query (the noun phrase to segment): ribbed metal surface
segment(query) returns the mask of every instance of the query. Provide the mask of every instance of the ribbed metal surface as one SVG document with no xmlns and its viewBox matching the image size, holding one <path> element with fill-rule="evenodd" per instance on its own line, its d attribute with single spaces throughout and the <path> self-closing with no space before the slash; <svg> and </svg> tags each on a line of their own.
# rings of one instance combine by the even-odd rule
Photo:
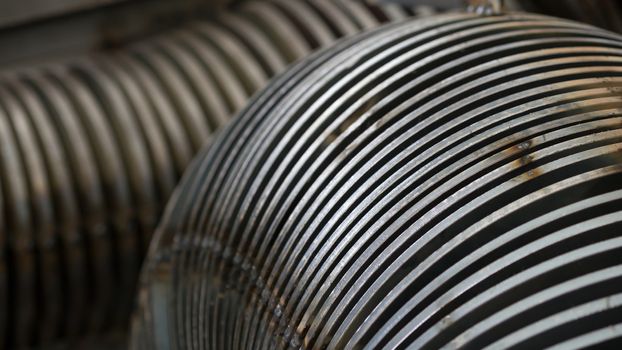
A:
<svg viewBox="0 0 622 350">
<path fill-rule="evenodd" d="M 289 1 L 248 1 L 211 21 L 198 21 L 183 28 L 115 52 L 95 55 L 57 64 L 2 73 L 0 84 L 0 310 L 0 347 L 22 347 L 116 329 L 122 331 L 126 326 L 139 266 L 164 204 L 194 153 L 246 103 L 247 99 L 290 63 L 335 40 L 386 21 L 410 16 L 414 13 L 398 7 L 382 9 L 344 0 Z"/>
<path fill-rule="evenodd" d="M 192 163 L 166 212 L 145 266 L 133 339 L 135 349 L 408 348 L 541 348 L 549 345 L 570 348 L 596 344 L 619 344 L 622 340 L 620 297 L 622 290 L 622 41 L 618 35 L 577 23 L 530 15 L 480 17 L 458 14 L 391 25 L 341 44 L 295 66 L 264 90 Z"/>
</svg>

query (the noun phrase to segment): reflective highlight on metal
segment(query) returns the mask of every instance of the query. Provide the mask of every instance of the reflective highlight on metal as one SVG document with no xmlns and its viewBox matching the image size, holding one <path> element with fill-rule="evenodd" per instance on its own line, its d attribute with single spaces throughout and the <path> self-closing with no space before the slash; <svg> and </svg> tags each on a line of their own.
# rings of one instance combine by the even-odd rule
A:
<svg viewBox="0 0 622 350">
<path fill-rule="evenodd" d="M 0 73 L 0 310 L 0 348 L 21 348 L 110 331 L 124 331 L 127 327 L 139 266 L 165 203 L 193 155 L 273 76 L 283 71 L 287 65 L 337 40 L 388 21 L 408 18 L 414 12 L 395 6 L 377 7 L 346 0 L 276 1 L 247 1 L 209 21 L 197 21 L 176 30 L 113 52 L 96 54 L 67 61 Z"/>
<path fill-rule="evenodd" d="M 622 115 L 622 37 L 579 23 L 533 15 L 478 16 L 471 14 L 455 14 L 393 24 L 349 40 L 297 64 L 270 84 L 192 163 L 167 208 L 144 267 L 132 342 L 133 349 L 246 349 L 509 348 L 578 347 L 586 345 L 620 345 L 622 337 Z"/>
</svg>

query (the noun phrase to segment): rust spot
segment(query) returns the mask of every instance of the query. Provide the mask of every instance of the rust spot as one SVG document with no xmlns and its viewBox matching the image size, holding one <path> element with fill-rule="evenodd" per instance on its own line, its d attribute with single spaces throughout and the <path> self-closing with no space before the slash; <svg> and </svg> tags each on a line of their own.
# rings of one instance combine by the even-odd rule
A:
<svg viewBox="0 0 622 350">
<path fill-rule="evenodd" d="M 339 136 L 347 130 L 359 119 L 366 113 L 372 109 L 379 101 L 379 96 L 375 95 L 368 100 L 360 107 L 347 117 L 337 128 L 327 135 L 323 142 L 326 146 L 336 141 Z"/>
<path fill-rule="evenodd" d="M 532 154 L 527 154 L 517 159 L 513 162 L 514 166 L 518 169 L 525 167 L 529 165 L 535 160 Z M 542 172 L 538 167 L 531 169 L 524 173 L 518 177 L 523 180 L 528 180 L 540 176 Z"/>
<path fill-rule="evenodd" d="M 530 170 L 526 173 L 526 176 L 529 178 L 534 178 L 539 176 L 543 173 L 542 172 L 539 168 L 535 168 Z"/>
<path fill-rule="evenodd" d="M 327 136 L 324 141 L 324 144 L 328 145 L 334 142 L 336 139 L 338 135 L 338 134 L 334 132 L 327 135 Z"/>
<path fill-rule="evenodd" d="M 512 162 L 513 167 L 517 169 L 524 168 L 532 164 L 535 159 L 534 155 L 531 153 L 529 153 L 534 144 L 533 140 L 526 140 L 519 143 L 510 148 L 508 153 L 513 154 L 522 154 L 521 156 Z M 542 172 L 539 168 L 533 168 L 521 174 L 516 180 L 524 181 L 540 176 Z"/>
<path fill-rule="evenodd" d="M 606 88 L 607 90 L 615 95 L 619 95 L 622 94 L 622 88 L 618 86 L 607 86 Z"/>
<path fill-rule="evenodd" d="M 531 148 L 533 142 L 531 141 L 533 140 L 527 140 L 523 142 L 522 142 L 515 146 L 519 151 L 523 151 Z"/>
<path fill-rule="evenodd" d="M 520 164 L 520 166 L 526 166 L 530 164 L 533 160 L 533 156 L 528 154 L 529 155 L 525 155 L 519 158 L 518 161 Z"/>
<path fill-rule="evenodd" d="M 613 152 L 607 154 L 607 156 L 612 163 L 621 167 L 622 167 L 622 148 L 618 148 L 617 146 L 613 145 L 612 146 Z"/>
<path fill-rule="evenodd" d="M 525 140 L 510 147 L 504 150 L 503 152 L 506 156 L 511 157 L 524 152 L 532 147 L 534 141 L 530 140 Z M 514 137 L 512 136 L 507 139 L 511 142 L 515 142 L 519 141 Z"/>
</svg>

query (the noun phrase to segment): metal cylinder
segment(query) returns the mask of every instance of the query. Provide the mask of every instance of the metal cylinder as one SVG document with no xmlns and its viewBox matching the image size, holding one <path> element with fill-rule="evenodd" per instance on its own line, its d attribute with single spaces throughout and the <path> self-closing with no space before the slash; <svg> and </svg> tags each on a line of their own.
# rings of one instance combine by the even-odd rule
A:
<svg viewBox="0 0 622 350">
<path fill-rule="evenodd" d="M 144 269 L 133 337 L 134 349 L 411 348 L 533 348 L 620 344 L 622 340 L 622 105 L 622 37 L 579 23 L 533 15 L 519 14 L 480 17 L 472 14 L 453 14 L 395 24 L 355 37 L 294 66 L 267 87 L 192 163 L 166 210 Z"/>
</svg>

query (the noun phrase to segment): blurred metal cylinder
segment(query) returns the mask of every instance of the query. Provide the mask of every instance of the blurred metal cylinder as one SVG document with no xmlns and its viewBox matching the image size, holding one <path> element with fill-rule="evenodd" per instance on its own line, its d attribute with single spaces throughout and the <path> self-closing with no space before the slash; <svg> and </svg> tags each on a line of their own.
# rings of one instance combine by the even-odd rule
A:
<svg viewBox="0 0 622 350">
<path fill-rule="evenodd" d="M 133 301 L 135 281 L 145 250 L 166 201 L 191 158 L 232 115 L 242 109 L 250 97 L 289 64 L 337 40 L 388 21 L 400 20 L 412 15 L 413 11 L 394 6 L 376 7 L 348 0 L 281 1 L 245 1 L 209 20 L 198 20 L 179 28 L 116 50 L 45 64 L 2 71 L 0 79 L 0 307 L 0 348 L 19 348 L 77 339 L 82 336 L 125 330 Z"/>
</svg>

